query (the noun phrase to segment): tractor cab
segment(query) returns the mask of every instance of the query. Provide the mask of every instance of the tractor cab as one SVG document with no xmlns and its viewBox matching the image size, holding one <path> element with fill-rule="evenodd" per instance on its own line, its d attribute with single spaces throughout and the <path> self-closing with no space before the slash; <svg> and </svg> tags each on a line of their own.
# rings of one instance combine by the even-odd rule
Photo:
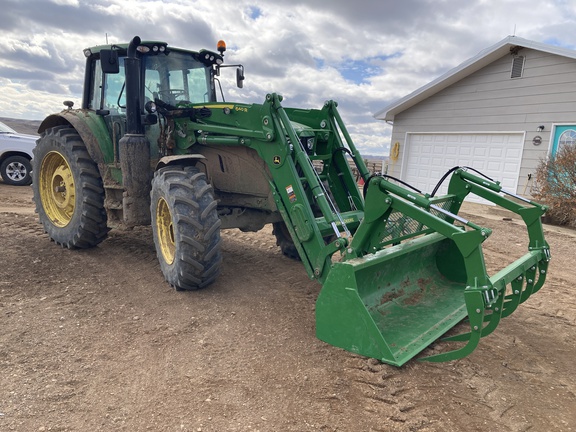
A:
<svg viewBox="0 0 576 432">
<path fill-rule="evenodd" d="M 169 47 L 165 42 L 143 41 L 136 48 L 140 68 L 130 70 L 127 75 L 126 61 L 128 56 L 128 44 L 99 46 L 83 50 L 87 61 L 82 108 L 93 112 L 104 119 L 109 135 L 112 139 L 114 149 L 118 149 L 118 141 L 127 133 L 127 103 L 131 102 L 140 115 L 150 145 L 152 158 L 168 155 L 167 149 L 157 145 L 159 138 L 169 125 L 158 123 L 157 106 L 173 108 L 198 104 L 205 104 L 217 102 L 217 85 L 222 99 L 225 99 L 218 79 L 221 67 L 237 67 L 237 84 L 241 88 L 244 78 L 242 65 L 223 65 L 223 55 L 226 48 L 224 41 L 218 43 L 218 53 L 209 50 L 191 51 Z M 135 101 L 127 101 L 127 85 L 137 86 L 133 94 L 137 95 Z"/>
</svg>

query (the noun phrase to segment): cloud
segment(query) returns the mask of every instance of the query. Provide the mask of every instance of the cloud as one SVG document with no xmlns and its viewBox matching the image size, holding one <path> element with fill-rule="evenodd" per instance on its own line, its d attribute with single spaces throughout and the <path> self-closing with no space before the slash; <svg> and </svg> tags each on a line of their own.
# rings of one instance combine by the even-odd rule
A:
<svg viewBox="0 0 576 432">
<path fill-rule="evenodd" d="M 0 97 L 0 112 L 5 116 L 38 119 L 61 109 L 63 100 L 70 99 L 80 106 L 85 62 L 82 50 L 87 46 L 126 42 L 136 35 L 149 40 L 163 40 L 174 46 L 196 50 L 203 48 L 214 49 L 217 40 L 224 39 L 228 44 L 226 63 L 243 63 L 246 70 L 245 88 L 235 89 L 232 73 L 221 77 L 227 99 L 250 103 L 261 103 L 268 92 L 276 92 L 285 95 L 285 105 L 319 109 L 327 99 L 338 100 L 340 111 L 358 147 L 364 152 L 385 154 L 390 142 L 390 126 L 372 118 L 372 114 L 397 99 L 406 95 L 510 34 L 569 48 L 576 48 L 576 5 L 572 2 L 553 0 L 488 0 L 469 2 L 458 0 L 405 0 L 401 2 L 389 0 L 293 0 L 289 3 L 266 0 L 175 0 L 168 2 L 157 0 L 4 0 L 0 28 L 2 32 L 0 78 L 3 91 Z"/>
</svg>

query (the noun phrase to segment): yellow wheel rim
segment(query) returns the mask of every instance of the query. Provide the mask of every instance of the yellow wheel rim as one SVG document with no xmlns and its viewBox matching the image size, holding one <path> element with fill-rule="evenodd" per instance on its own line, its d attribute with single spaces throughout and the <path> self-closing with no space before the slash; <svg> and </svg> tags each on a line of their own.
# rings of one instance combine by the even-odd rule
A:
<svg viewBox="0 0 576 432">
<path fill-rule="evenodd" d="M 171 213 L 167 202 L 162 198 L 160 198 L 157 205 L 156 214 L 156 225 L 160 249 L 165 262 L 170 265 L 174 262 L 175 256 L 175 248 L 174 230 Z"/>
<path fill-rule="evenodd" d="M 41 164 L 39 178 L 39 188 L 40 198 L 46 215 L 56 227 L 66 227 L 71 220 L 73 216 L 75 208 L 75 183 L 73 175 L 69 165 L 61 153 L 54 151 L 47 154 Z"/>
</svg>

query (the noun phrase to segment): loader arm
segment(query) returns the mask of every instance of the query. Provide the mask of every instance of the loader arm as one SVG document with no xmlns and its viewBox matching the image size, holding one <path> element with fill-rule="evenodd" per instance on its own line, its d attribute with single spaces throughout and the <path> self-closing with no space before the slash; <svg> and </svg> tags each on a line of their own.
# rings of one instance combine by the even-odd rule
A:
<svg viewBox="0 0 576 432">
<path fill-rule="evenodd" d="M 185 131 L 194 130 L 194 135 L 188 133 L 185 138 L 175 137 L 176 150 L 185 153 L 191 150 L 202 152 L 201 146 L 219 147 L 245 146 L 254 149 L 266 164 L 269 172 L 268 183 L 278 211 L 284 220 L 309 277 L 323 282 L 331 267 L 334 253 L 344 250 L 363 216 L 364 200 L 358 188 L 348 162 L 347 155 L 351 155 L 362 178 L 369 179 L 369 172 L 354 146 L 337 111 L 335 102 L 328 101 L 321 110 L 285 109 L 281 104 L 282 97 L 276 94 L 269 94 L 263 104 L 231 104 L 217 103 L 187 106 L 183 105 L 163 113 L 174 120 L 176 130 Z M 301 125 L 307 135 L 303 137 L 296 129 L 295 124 Z M 206 111 L 204 116 L 195 115 L 201 109 Z"/>
</svg>

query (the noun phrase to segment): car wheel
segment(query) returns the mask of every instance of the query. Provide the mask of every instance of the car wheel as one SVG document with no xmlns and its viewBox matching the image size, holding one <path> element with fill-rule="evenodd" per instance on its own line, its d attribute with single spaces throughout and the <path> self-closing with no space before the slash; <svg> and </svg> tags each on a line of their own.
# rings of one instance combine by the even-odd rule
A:
<svg viewBox="0 0 576 432">
<path fill-rule="evenodd" d="M 15 156 L 10 156 L 5 159 L 0 166 L 0 174 L 3 180 L 7 184 L 21 186 L 30 184 L 32 180 L 31 173 L 32 168 L 29 160 L 25 156 L 13 155 Z"/>
</svg>

